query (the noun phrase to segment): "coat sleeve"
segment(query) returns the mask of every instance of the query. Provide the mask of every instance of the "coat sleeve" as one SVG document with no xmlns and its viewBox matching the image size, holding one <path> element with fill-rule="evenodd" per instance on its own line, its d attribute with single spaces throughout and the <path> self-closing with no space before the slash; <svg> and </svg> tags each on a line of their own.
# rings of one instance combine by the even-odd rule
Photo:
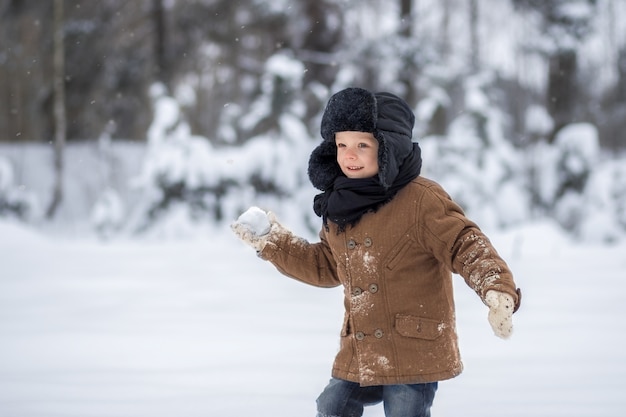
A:
<svg viewBox="0 0 626 417">
<path fill-rule="evenodd" d="M 445 264 L 451 271 L 462 276 L 467 284 L 477 293 L 484 302 L 486 294 L 490 289 L 506 293 L 512 296 L 515 302 L 515 310 L 519 307 L 520 293 L 515 284 L 511 270 L 495 249 L 488 238 L 475 223 L 468 219 L 459 205 L 454 202 L 443 189 L 437 186 L 431 186 L 422 196 L 417 215 L 418 232 L 419 238 L 424 246 L 441 262 Z"/>
<path fill-rule="evenodd" d="M 290 232 L 284 233 L 269 241 L 259 255 L 263 259 L 270 261 L 282 274 L 313 286 L 330 288 L 341 285 L 336 272 L 336 264 L 322 230 L 319 243 L 310 243 L 304 239 L 295 236 Z"/>
</svg>

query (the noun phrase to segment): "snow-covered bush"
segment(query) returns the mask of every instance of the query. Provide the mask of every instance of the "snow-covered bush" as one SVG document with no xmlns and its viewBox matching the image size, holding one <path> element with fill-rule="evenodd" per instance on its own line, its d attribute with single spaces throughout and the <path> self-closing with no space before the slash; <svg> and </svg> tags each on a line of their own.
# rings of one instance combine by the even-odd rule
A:
<svg viewBox="0 0 626 417">
<path fill-rule="evenodd" d="M 160 86 L 154 86 L 153 93 L 155 113 L 148 137 L 148 149 L 141 174 L 133 183 L 143 197 L 140 207 L 135 209 L 129 226 L 136 231 L 164 227 L 175 216 L 178 231 L 184 218 L 191 224 L 230 222 L 251 205 L 263 205 L 270 209 L 281 208 L 288 216 L 303 209 L 297 195 L 301 195 L 302 185 L 309 182 L 306 176 L 306 164 L 313 145 L 302 117 L 304 108 L 296 93 L 300 87 L 299 79 L 305 71 L 300 63 L 283 56 L 277 56 L 267 62 L 267 74 L 263 84 L 263 93 L 256 101 L 249 112 L 236 121 L 244 131 L 256 133 L 241 146 L 216 146 L 207 138 L 193 135 L 176 101 Z M 277 121 L 273 124 L 265 124 L 271 115 Z"/>
<path fill-rule="evenodd" d="M 552 145 L 542 140 L 518 153 L 526 155 L 528 176 L 532 198 L 532 208 L 536 215 L 548 217 L 554 220 L 574 237 L 586 241 L 612 242 L 624 237 L 626 230 L 626 167 L 623 160 L 602 154 L 599 144 L 597 130 L 594 126 L 583 122 L 564 126 L 557 135 Z"/>
<path fill-rule="evenodd" d="M 550 145 L 544 137 L 552 130 L 553 122 L 543 107 L 531 106 L 526 113 L 526 129 L 532 144 L 522 148 L 515 148 L 506 136 L 508 120 L 496 103 L 491 90 L 493 85 L 488 73 L 466 78 L 464 87 L 464 109 L 449 125 L 446 135 L 428 136 L 420 140 L 424 162 L 423 174 L 440 182 L 453 198 L 465 209 L 469 216 L 485 227 L 501 228 L 544 217 L 551 218 L 574 237 L 586 241 L 612 242 L 624 238 L 626 230 L 626 167 L 622 161 L 602 156 L 597 129 L 589 123 L 578 123 L 564 126 Z M 425 111 L 433 108 L 422 102 L 418 106 L 418 120 L 428 120 L 431 113 Z M 427 90 L 426 97 L 437 97 L 437 92 L 431 94 Z"/>
<path fill-rule="evenodd" d="M 623 161 L 614 161 L 608 160 L 598 164 L 590 174 L 584 191 L 579 202 L 581 208 L 578 209 L 580 219 L 574 228 L 575 236 L 584 241 L 599 242 L 614 242 L 623 237 L 626 230 L 626 166 Z"/>
<path fill-rule="evenodd" d="M 520 154 L 506 139 L 503 132 L 506 119 L 501 111 L 491 103 L 488 88 L 489 77 L 485 75 L 469 78 L 466 84 L 465 103 L 466 111 L 453 120 L 446 136 L 430 136 L 421 140 L 424 158 L 424 167 L 423 174 L 440 182 L 448 192 L 479 224 L 491 227 L 504 227 L 527 220 L 530 216 L 530 203 L 524 171 L 524 161 Z"/>
<path fill-rule="evenodd" d="M 133 230 L 144 230 L 159 222 L 182 203 L 190 220 L 202 220 L 202 216 L 219 217 L 215 206 L 224 192 L 228 181 L 228 159 L 215 158 L 215 151 L 206 138 L 191 135 L 191 131 L 176 100 L 166 94 L 165 87 L 156 84 L 152 90 L 154 105 L 154 120 L 148 132 L 148 146 L 140 175 L 132 181 L 133 185 L 142 196 L 140 203 L 135 209 L 129 227 Z M 210 216 L 210 212 L 214 212 L 216 216 Z"/>
<path fill-rule="evenodd" d="M 91 222 L 94 228 L 100 237 L 107 239 L 122 228 L 125 217 L 125 206 L 119 194 L 114 190 L 109 188 L 102 193 L 96 202 L 91 213 Z"/>
<path fill-rule="evenodd" d="M 594 235 L 596 241 L 600 235 L 607 237 L 602 240 L 611 240 L 616 231 L 614 220 L 615 215 L 607 211 L 612 204 L 611 189 L 613 183 L 610 179 L 612 175 L 606 172 L 601 162 L 597 131 L 591 124 L 578 123 L 565 126 L 559 131 L 552 145 L 542 140 L 532 147 L 529 154 L 529 170 L 535 202 L 545 215 L 552 217 L 565 229 L 578 235 L 582 233 L 589 236 Z"/>
<path fill-rule="evenodd" d="M 586 212 L 591 202 L 586 199 L 585 192 L 588 179 L 594 167 L 598 164 L 599 148 L 597 132 L 594 126 L 582 123 L 569 125 L 560 130 L 555 139 L 554 146 L 557 158 L 551 169 L 555 169 L 556 186 L 553 205 L 555 218 L 565 229 L 576 230 L 586 216 Z"/>
<path fill-rule="evenodd" d="M 585 188 L 587 181 L 593 170 L 599 163 L 599 157 L 600 149 L 597 130 L 594 126 L 586 123 L 578 123 L 566 126 L 560 130 L 555 139 L 555 144 L 559 157 L 556 167 L 558 171 L 559 181 L 559 186 L 558 195 L 563 195 L 569 192 L 576 192 L 581 193 Z"/>
<path fill-rule="evenodd" d="M 14 184 L 14 173 L 12 165 L 8 159 L 0 156 L 0 217 L 6 217 L 15 218 L 24 221 L 34 220 L 40 213 L 40 208 L 38 199 L 34 194 L 26 191 L 21 187 Z"/>
</svg>

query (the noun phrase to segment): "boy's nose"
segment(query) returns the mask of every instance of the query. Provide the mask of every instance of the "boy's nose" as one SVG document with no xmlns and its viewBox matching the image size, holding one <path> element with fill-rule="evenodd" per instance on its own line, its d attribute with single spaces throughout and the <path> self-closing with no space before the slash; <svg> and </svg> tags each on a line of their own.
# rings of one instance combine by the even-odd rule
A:
<svg viewBox="0 0 626 417">
<path fill-rule="evenodd" d="M 350 149 L 349 148 L 346 152 L 346 158 L 351 159 L 355 159 L 356 157 L 356 152 L 354 150 Z"/>
</svg>

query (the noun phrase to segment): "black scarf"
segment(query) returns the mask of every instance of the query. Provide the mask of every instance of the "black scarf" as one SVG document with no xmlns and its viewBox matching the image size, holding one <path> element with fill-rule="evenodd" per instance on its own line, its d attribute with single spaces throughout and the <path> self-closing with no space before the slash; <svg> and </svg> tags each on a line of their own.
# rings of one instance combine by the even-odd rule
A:
<svg viewBox="0 0 626 417">
<path fill-rule="evenodd" d="M 315 213 L 322 218 L 326 227 L 328 219 L 339 226 L 339 232 L 344 231 L 347 225 L 355 225 L 365 213 L 377 211 L 380 207 L 392 200 L 398 191 L 414 179 L 420 174 L 422 162 L 420 147 L 414 142 L 412 151 L 402 163 L 397 176 L 389 188 L 385 188 L 381 183 L 378 175 L 369 178 L 359 179 L 350 179 L 342 175 L 336 177 L 331 188 L 315 196 L 313 205 Z"/>
</svg>

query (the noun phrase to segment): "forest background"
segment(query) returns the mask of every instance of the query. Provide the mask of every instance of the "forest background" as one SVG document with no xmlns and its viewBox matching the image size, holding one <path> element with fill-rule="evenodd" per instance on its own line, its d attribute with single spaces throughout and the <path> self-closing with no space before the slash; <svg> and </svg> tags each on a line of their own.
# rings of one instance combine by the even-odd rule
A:
<svg viewBox="0 0 626 417">
<path fill-rule="evenodd" d="M 616 0 L 402 0 L 392 1 L 308 0 L 296 1 L 241 0 L 32 1 L 0 0 L 0 215 L 39 227 L 54 225 L 67 229 L 81 221 L 106 238 L 118 233 L 180 230 L 182 224 L 225 224 L 253 202 L 272 209 L 312 234 L 320 225 L 309 209 L 313 191 L 306 178 L 307 153 L 319 142 L 319 119 L 330 94 L 348 86 L 391 91 L 405 98 L 417 114 L 415 137 L 424 148 L 425 174 L 441 182 L 478 223 L 499 228 L 538 219 L 552 219 L 576 238 L 613 242 L 626 235 L 626 166 L 624 159 L 626 116 L 626 22 L 626 2 Z"/>
</svg>

